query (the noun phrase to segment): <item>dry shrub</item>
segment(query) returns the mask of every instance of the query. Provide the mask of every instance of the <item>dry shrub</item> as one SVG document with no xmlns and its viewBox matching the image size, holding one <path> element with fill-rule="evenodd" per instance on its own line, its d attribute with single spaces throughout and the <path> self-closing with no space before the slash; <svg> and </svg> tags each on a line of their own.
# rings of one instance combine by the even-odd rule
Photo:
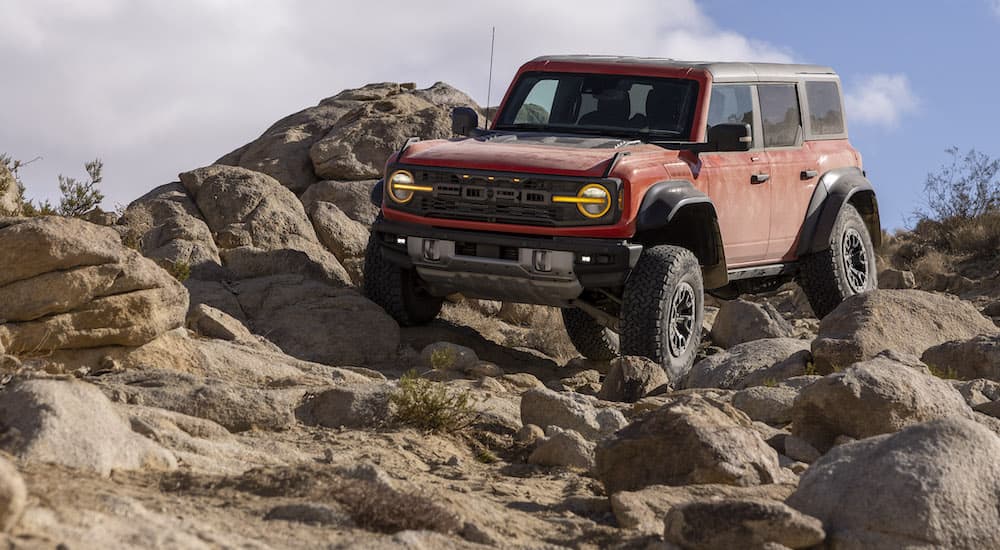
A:
<svg viewBox="0 0 1000 550">
<path fill-rule="evenodd" d="M 531 315 L 525 321 L 526 330 L 509 332 L 504 345 L 514 347 L 523 347 L 539 351 L 550 357 L 561 360 L 567 360 L 579 355 L 569 338 L 564 326 L 560 309 L 552 307 L 537 306 L 532 309 Z"/>
<path fill-rule="evenodd" d="M 409 371 L 400 380 L 398 389 L 389 399 L 394 406 L 393 421 L 399 424 L 430 432 L 451 433 L 459 432 L 469 427 L 476 421 L 477 417 L 470 403 L 471 396 L 468 391 L 456 392 L 450 391 L 445 384 L 422 378 L 414 371 Z"/>
<path fill-rule="evenodd" d="M 385 485 L 365 480 L 349 481 L 337 490 L 333 497 L 342 505 L 358 526 L 371 531 L 391 534 L 407 530 L 429 530 L 447 534 L 457 532 L 461 526 L 460 519 L 454 514 L 423 495 L 397 491 Z"/>
<path fill-rule="evenodd" d="M 941 277 L 950 274 L 953 270 L 951 259 L 944 253 L 934 249 L 926 251 L 920 256 L 913 261 L 910 267 L 920 287 L 925 288 L 934 288 Z"/>
</svg>

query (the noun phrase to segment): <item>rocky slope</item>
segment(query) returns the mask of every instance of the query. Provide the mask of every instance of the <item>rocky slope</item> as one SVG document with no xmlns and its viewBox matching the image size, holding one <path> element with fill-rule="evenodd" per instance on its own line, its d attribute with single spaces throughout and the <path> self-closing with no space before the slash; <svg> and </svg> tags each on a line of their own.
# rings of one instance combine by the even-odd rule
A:
<svg viewBox="0 0 1000 550">
<path fill-rule="evenodd" d="M 962 297 L 913 289 L 886 289 L 850 300 L 820 322 L 794 285 L 752 300 L 711 304 L 700 360 L 688 375 L 672 379 L 648 360 L 627 357 L 601 364 L 575 357 L 552 309 L 453 298 L 438 322 L 404 330 L 356 290 L 368 229 L 376 213 L 367 198 L 383 159 L 410 135 L 445 136 L 450 106 L 473 102 L 442 83 L 421 91 L 410 85 L 379 84 L 346 91 L 276 123 L 257 140 L 136 200 L 112 228 L 61 218 L 0 218 L 0 449 L 0 531 L 12 548 L 806 548 L 995 547 L 1000 545 L 1000 494 L 996 457 L 1000 448 L 1000 333 L 990 316 L 998 296 L 982 289 Z M 901 271 L 891 286 L 917 286 Z"/>
</svg>

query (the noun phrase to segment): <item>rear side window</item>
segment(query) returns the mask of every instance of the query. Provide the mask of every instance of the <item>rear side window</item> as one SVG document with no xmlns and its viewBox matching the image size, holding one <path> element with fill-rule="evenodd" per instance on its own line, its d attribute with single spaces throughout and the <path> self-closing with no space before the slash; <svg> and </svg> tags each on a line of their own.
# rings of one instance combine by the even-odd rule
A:
<svg viewBox="0 0 1000 550">
<path fill-rule="evenodd" d="M 781 147 L 797 145 L 801 134 L 801 119 L 797 93 L 795 84 L 775 84 L 773 85 L 759 85 L 758 90 L 761 109 L 765 147 Z"/>
<path fill-rule="evenodd" d="M 822 82 L 806 82 L 806 93 L 809 107 L 811 130 L 814 135 L 835 135 L 844 133 L 844 123 L 839 88 L 835 82 L 828 81 Z"/>
<path fill-rule="evenodd" d="M 750 87 L 746 85 L 713 85 L 708 118 L 709 127 L 721 124 L 732 123 L 753 125 L 753 101 Z"/>
</svg>

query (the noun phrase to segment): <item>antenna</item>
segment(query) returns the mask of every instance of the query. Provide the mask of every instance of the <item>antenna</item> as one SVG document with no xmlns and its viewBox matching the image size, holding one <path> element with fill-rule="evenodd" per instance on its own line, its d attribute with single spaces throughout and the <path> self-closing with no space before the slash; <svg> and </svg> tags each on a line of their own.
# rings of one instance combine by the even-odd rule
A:
<svg viewBox="0 0 1000 550">
<path fill-rule="evenodd" d="M 492 75 L 494 58 L 495 36 L 495 26 L 493 26 L 491 36 L 491 48 L 489 70 L 488 91 L 486 109 L 486 115 L 484 118 L 484 130 L 488 129 L 490 114 Z"/>
</svg>

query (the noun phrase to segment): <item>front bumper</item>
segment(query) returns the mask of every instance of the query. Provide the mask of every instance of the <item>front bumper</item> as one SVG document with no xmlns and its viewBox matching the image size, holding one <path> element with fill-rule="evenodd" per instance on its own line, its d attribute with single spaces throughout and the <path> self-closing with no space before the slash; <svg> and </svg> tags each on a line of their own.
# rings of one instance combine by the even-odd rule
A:
<svg viewBox="0 0 1000 550">
<path fill-rule="evenodd" d="M 415 269 L 433 294 L 442 296 L 457 292 L 475 298 L 560 306 L 565 306 L 580 296 L 585 288 L 613 288 L 622 285 L 641 254 L 642 247 L 622 240 L 525 236 L 446 229 L 381 220 L 373 228 L 388 260 L 401 266 Z"/>
</svg>

